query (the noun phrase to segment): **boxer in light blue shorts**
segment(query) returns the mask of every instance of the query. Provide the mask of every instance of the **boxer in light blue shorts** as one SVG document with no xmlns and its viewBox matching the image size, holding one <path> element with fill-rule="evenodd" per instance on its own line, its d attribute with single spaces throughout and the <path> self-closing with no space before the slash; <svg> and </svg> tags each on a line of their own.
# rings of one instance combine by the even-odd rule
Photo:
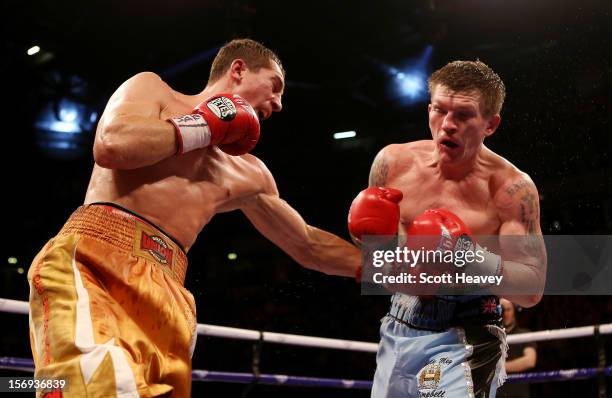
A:
<svg viewBox="0 0 612 398">
<path fill-rule="evenodd" d="M 377 366 L 371 398 L 383 398 L 442 397 L 446 398 L 495 397 L 495 392 L 505 377 L 504 364 L 506 349 L 505 335 L 500 322 L 501 313 L 498 298 L 494 296 L 439 296 L 428 299 L 396 293 L 392 298 L 391 311 L 383 318 L 380 331 L 381 340 L 377 357 Z"/>
<path fill-rule="evenodd" d="M 547 254 L 540 224 L 539 194 L 534 182 L 526 173 L 484 145 L 484 140 L 495 133 L 501 121 L 501 112 L 506 93 L 504 83 L 498 74 L 481 61 L 460 60 L 450 62 L 434 72 L 428 79 L 430 99 L 427 109 L 431 139 L 389 144 L 380 150 L 372 163 L 367 188 L 361 191 L 351 204 L 348 221 L 350 235 L 366 254 L 369 249 L 368 237 L 377 236 L 394 250 L 375 250 L 386 257 L 381 265 L 365 260 L 361 281 L 381 285 L 391 291 L 417 294 L 441 294 L 447 291 L 435 286 L 427 292 L 420 293 L 418 284 L 371 280 L 372 268 L 400 277 L 403 265 L 412 276 L 428 271 L 453 274 L 459 268 L 466 274 L 502 280 L 504 285 L 456 286 L 452 289 L 475 288 L 498 295 L 509 291 L 513 302 L 524 307 L 532 307 L 541 300 L 546 280 Z M 496 308 L 499 300 L 494 296 L 434 296 L 430 298 L 397 294 L 393 297 L 391 310 L 382 322 L 380 347 L 372 397 L 492 397 L 504 378 L 505 337 Z M 399 260 L 401 249 L 449 251 L 453 254 L 466 254 L 465 247 L 479 247 L 478 240 L 489 236 L 493 251 L 483 250 L 484 256 L 476 261 L 468 260 L 457 268 L 428 269 L 429 261 L 417 258 L 413 261 Z M 387 260 L 387 253 L 397 253 L 398 259 Z M 419 244 L 424 236 L 434 240 Z M 405 236 L 395 243 L 392 237 Z"/>
</svg>

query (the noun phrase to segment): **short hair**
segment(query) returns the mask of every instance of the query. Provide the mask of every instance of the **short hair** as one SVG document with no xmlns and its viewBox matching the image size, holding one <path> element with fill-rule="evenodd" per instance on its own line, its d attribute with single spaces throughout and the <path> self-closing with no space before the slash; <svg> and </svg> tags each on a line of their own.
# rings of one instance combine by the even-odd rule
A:
<svg viewBox="0 0 612 398">
<path fill-rule="evenodd" d="M 491 116 L 500 113 L 502 108 L 506 93 L 504 84 L 500 77 L 488 66 L 479 60 L 474 61 L 454 61 L 447 64 L 433 73 L 428 80 L 428 87 L 431 95 L 437 85 L 442 85 L 456 92 L 463 92 L 476 90 L 480 93 L 483 101 L 483 113 L 487 116 Z"/>
<path fill-rule="evenodd" d="M 282 64 L 278 56 L 272 51 L 259 42 L 249 39 L 235 39 L 225 44 L 221 48 L 213 61 L 209 77 L 209 83 L 213 83 L 222 77 L 225 72 L 230 68 L 232 62 L 236 59 L 243 59 L 250 70 L 256 72 L 263 67 L 271 67 L 273 62 L 277 63 L 280 68 L 283 75 L 285 74 Z"/>
</svg>

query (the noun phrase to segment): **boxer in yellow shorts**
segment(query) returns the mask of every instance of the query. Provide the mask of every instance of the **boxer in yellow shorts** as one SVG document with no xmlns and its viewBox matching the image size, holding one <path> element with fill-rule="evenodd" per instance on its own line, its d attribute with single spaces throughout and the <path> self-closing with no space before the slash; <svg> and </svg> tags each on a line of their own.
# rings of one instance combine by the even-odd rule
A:
<svg viewBox="0 0 612 398">
<path fill-rule="evenodd" d="M 193 297 L 183 286 L 187 262 L 185 254 L 178 244 L 152 224 L 120 208 L 102 204 L 94 204 L 78 208 L 56 237 L 47 244 L 33 262 L 28 275 L 32 288 L 30 300 L 31 310 L 31 342 L 39 377 L 62 377 L 70 380 L 68 391 L 72 396 L 109 396 L 107 391 L 114 391 L 120 397 L 158 396 L 173 390 L 179 396 L 188 396 L 191 385 L 191 357 L 195 342 L 195 305 Z"/>
<path fill-rule="evenodd" d="M 213 63 L 207 85 L 198 95 L 185 95 L 173 90 L 154 73 L 140 73 L 123 83 L 110 99 L 97 127 L 93 151 L 95 163 L 83 206 L 76 211 L 58 235 L 43 248 L 29 269 L 31 317 L 31 342 L 37 377 L 68 379 L 68 390 L 41 394 L 47 397 L 190 397 L 191 357 L 194 345 L 196 319 L 193 296 L 183 287 L 187 263 L 185 253 L 194 243 L 199 233 L 216 213 L 241 210 L 258 230 L 302 265 L 329 274 L 355 277 L 360 265 L 360 252 L 355 246 L 336 236 L 307 224 L 297 212 L 281 199 L 273 177 L 262 161 L 247 153 L 256 145 L 260 132 L 259 121 L 280 110 L 284 84 L 284 71 L 278 58 L 271 50 L 250 39 L 232 40 L 220 50 Z"/>
</svg>

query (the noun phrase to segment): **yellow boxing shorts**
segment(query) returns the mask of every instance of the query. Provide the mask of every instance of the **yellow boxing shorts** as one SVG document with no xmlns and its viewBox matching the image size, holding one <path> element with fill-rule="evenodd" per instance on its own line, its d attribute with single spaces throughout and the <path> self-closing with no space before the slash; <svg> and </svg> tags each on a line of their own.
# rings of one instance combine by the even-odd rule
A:
<svg viewBox="0 0 612 398">
<path fill-rule="evenodd" d="M 184 250 L 164 232 L 142 218 L 113 204 L 92 204 L 80 207 L 72 215 L 57 236 L 50 240 L 37 255 L 28 272 L 30 288 L 30 338 L 35 367 L 35 377 L 65 379 L 68 383 L 67 390 L 51 396 L 76 397 L 189 397 L 191 389 L 191 361 L 196 335 L 195 298 L 183 287 L 187 263 Z"/>
</svg>

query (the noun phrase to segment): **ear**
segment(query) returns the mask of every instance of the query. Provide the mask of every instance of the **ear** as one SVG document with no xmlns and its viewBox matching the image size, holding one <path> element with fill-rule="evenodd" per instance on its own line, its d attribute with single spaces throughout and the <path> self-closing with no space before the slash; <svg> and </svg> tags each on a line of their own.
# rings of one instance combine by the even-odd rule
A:
<svg viewBox="0 0 612 398">
<path fill-rule="evenodd" d="M 495 132 L 499 125 L 501 121 L 501 116 L 498 114 L 492 116 L 488 119 L 486 128 L 485 129 L 485 136 L 488 136 L 487 137 L 491 135 Z"/>
<path fill-rule="evenodd" d="M 247 69 L 248 69 L 245 61 L 241 59 L 235 59 L 231 64 L 229 70 L 230 76 L 233 82 L 240 83 Z"/>
</svg>

